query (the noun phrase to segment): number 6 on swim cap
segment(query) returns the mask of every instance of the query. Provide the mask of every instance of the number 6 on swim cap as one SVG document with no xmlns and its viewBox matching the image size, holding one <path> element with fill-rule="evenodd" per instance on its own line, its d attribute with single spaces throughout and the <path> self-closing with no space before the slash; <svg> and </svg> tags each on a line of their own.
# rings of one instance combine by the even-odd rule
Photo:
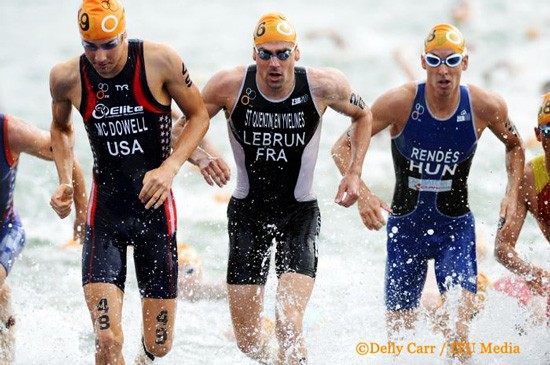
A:
<svg viewBox="0 0 550 365">
<path fill-rule="evenodd" d="M 255 45 L 257 46 L 269 42 L 288 42 L 296 44 L 296 33 L 293 25 L 289 22 L 284 14 L 278 13 L 268 13 L 260 18 L 255 28 L 253 36 Z"/>
<path fill-rule="evenodd" d="M 78 12 L 78 17 L 79 29 L 82 39 L 90 41 L 100 40 L 114 37 L 124 32 L 126 27 L 125 20 L 125 14 L 124 9 L 119 0 L 83 0 L 82 5 Z"/>
<path fill-rule="evenodd" d="M 458 54 L 463 54 L 465 50 L 465 41 L 459 29 L 449 24 L 442 23 L 435 26 L 431 29 L 424 43 L 424 52 L 428 53 L 437 48 L 447 48 L 452 50 Z"/>
<path fill-rule="evenodd" d="M 543 99 L 539 109 L 538 118 L 538 125 L 541 126 L 545 126 L 549 124 L 550 124 L 550 91 L 543 96 Z"/>
</svg>

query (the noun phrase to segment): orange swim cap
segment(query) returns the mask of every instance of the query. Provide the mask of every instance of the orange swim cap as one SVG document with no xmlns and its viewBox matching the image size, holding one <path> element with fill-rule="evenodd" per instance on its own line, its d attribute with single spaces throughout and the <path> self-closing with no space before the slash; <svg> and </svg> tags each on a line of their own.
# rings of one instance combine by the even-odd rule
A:
<svg viewBox="0 0 550 365">
<path fill-rule="evenodd" d="M 183 265 L 198 266 L 200 265 L 200 259 L 197 252 L 194 247 L 187 244 L 180 244 L 177 246 L 178 254 L 178 263 Z"/>
<path fill-rule="evenodd" d="M 488 288 L 493 287 L 493 286 L 488 277 L 484 273 L 478 272 L 477 281 L 477 293 L 475 294 L 474 305 L 475 310 L 478 311 L 482 309 L 483 303 L 486 299 L 487 293 Z"/>
<path fill-rule="evenodd" d="M 256 46 L 269 42 L 288 42 L 296 44 L 296 34 L 295 29 L 291 23 L 287 19 L 285 15 L 280 13 L 268 13 L 260 18 L 254 30 L 253 38 Z"/>
<path fill-rule="evenodd" d="M 83 0 L 82 5 L 78 12 L 78 17 L 79 29 L 82 39 L 92 41 L 114 37 L 124 32 L 126 28 L 125 15 L 124 9 L 119 0 Z"/>
<path fill-rule="evenodd" d="M 478 274 L 477 283 L 477 287 L 478 291 L 486 292 L 488 288 L 493 286 L 488 277 L 484 273 L 480 272 Z"/>
<path fill-rule="evenodd" d="M 538 118 L 538 124 L 541 125 L 546 125 L 550 124 L 550 91 L 543 96 L 543 100 L 539 109 Z"/>
<path fill-rule="evenodd" d="M 466 48 L 464 39 L 461 32 L 455 27 L 449 24 L 442 23 L 433 27 L 426 38 L 424 44 L 424 52 L 427 53 L 431 52 L 434 48 L 447 48 L 452 50 L 458 54 L 463 54 Z"/>
</svg>

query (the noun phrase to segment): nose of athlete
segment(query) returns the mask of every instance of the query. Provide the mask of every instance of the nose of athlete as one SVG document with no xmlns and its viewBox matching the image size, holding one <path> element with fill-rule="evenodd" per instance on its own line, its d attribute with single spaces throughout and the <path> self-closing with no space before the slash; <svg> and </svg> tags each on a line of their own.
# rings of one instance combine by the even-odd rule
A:
<svg viewBox="0 0 550 365">
<path fill-rule="evenodd" d="M 107 52 L 109 51 L 100 48 L 94 52 L 94 58 L 97 63 L 101 63 L 105 61 L 107 58 Z"/>
<path fill-rule="evenodd" d="M 277 56 L 273 55 L 270 58 L 270 64 L 274 66 L 278 66 L 280 65 L 280 61 Z"/>
<path fill-rule="evenodd" d="M 437 68 L 439 74 L 446 75 L 448 74 L 450 69 L 448 65 L 444 64 L 440 64 Z"/>
</svg>

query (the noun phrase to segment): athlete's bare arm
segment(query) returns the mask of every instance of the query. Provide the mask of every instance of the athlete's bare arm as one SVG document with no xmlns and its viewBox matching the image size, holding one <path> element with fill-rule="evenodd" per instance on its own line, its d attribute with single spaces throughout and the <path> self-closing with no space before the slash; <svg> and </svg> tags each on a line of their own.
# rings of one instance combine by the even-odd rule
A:
<svg viewBox="0 0 550 365">
<path fill-rule="evenodd" d="M 390 90 L 378 98 L 373 104 L 371 108 L 373 119 L 372 135 L 374 135 L 383 130 L 389 127 L 392 134 L 397 134 L 403 127 L 408 117 L 415 93 L 415 88 L 414 83 L 409 83 L 397 88 Z M 391 212 L 389 205 L 372 193 L 365 183 L 361 180 L 360 185 L 360 195 L 358 201 L 358 207 L 361 218 L 365 226 L 371 230 L 377 230 L 383 227 L 385 220 L 382 214 L 382 209 L 388 212 Z M 350 140 L 347 131 L 338 140 L 333 147 L 332 153 L 334 160 L 340 170 L 342 172 L 350 158 L 351 148 Z"/>
<path fill-rule="evenodd" d="M 375 135 L 389 127 L 391 136 L 399 134 L 405 126 L 412 108 L 416 93 L 416 82 L 409 82 L 398 87 L 391 89 L 375 100 L 371 107 L 373 118 L 373 130 L 372 134 Z"/>
<path fill-rule="evenodd" d="M 537 211 L 537 200 L 533 169 L 530 163 L 525 167 L 525 174 L 522 183 L 516 209 L 516 219 L 511 221 L 507 230 L 498 229 L 495 244 L 495 256 L 500 263 L 508 269 L 518 275 L 524 276 L 529 287 L 538 294 L 542 295 L 550 290 L 550 272 L 528 262 L 521 258 L 515 248 L 528 211 L 536 218 L 538 216 Z M 539 222 L 542 230 L 545 226 Z"/>
<path fill-rule="evenodd" d="M 165 45 L 149 42 L 144 42 L 144 49 L 145 66 L 148 77 L 148 84 L 155 99 L 165 105 L 170 105 L 172 98 L 187 118 L 187 123 L 181 134 L 180 138 L 171 155 L 163 162 L 159 168 L 149 171 L 145 175 L 143 181 L 143 187 L 139 195 L 140 200 L 144 203 L 146 209 L 159 207 L 163 204 L 171 189 L 173 178 L 201 141 L 209 126 L 209 118 L 197 88 L 192 82 L 189 72 L 182 59 L 173 48 Z"/>
<path fill-rule="evenodd" d="M 212 186 L 215 184 L 221 187 L 227 184 L 231 176 L 230 168 L 220 155 L 219 151 L 205 138 L 204 138 L 196 149 L 189 158 L 188 161 L 198 167 L 203 177 L 208 184 Z M 187 122 L 187 121 L 184 115 L 177 120 L 172 129 L 172 145 L 176 144 Z"/>
<path fill-rule="evenodd" d="M 478 136 L 479 137 L 485 126 L 490 129 L 501 142 L 505 145 L 506 151 L 506 168 L 508 180 L 505 196 L 502 201 L 499 214 L 500 218 L 504 220 L 503 230 L 507 230 L 512 220 L 516 219 L 516 209 L 519 192 L 519 188 L 523 175 L 525 161 L 524 148 L 521 138 L 513 122 L 509 119 L 507 107 L 505 101 L 498 95 L 474 86 L 470 86 Z"/>
<path fill-rule="evenodd" d="M 370 142 L 372 123 L 372 116 L 369 108 L 358 93 L 353 91 L 345 75 L 336 69 L 326 68 L 322 69 L 308 68 L 308 75 L 312 94 L 322 115 L 328 107 L 350 118 L 352 123 L 349 132 L 351 149 L 348 160 L 342 171 L 343 177 L 338 189 L 335 200 L 337 204 L 347 207 L 355 203 L 359 194 L 359 186 L 364 158 Z"/>
<path fill-rule="evenodd" d="M 207 111 L 210 118 L 214 117 L 220 110 L 224 109 L 226 119 L 228 118 L 234 105 L 245 74 L 245 66 L 239 66 L 234 68 L 220 71 L 213 76 L 207 83 L 202 91 L 202 97 Z M 210 148 L 197 148 L 189 159 L 201 169 L 201 173 L 208 184 L 213 185 L 214 182 L 219 186 L 223 186 L 229 181 L 231 174 L 229 167 L 224 160 L 212 153 Z M 183 124 L 184 122 L 180 120 L 177 124 Z"/>
<path fill-rule="evenodd" d="M 245 75 L 246 70 L 246 66 L 239 66 L 234 68 L 220 71 L 215 74 L 206 84 L 202 91 L 202 97 L 210 117 L 215 116 L 220 110 L 224 110 L 226 119 L 229 117 L 235 104 L 237 97 Z"/>
<path fill-rule="evenodd" d="M 50 204 L 56 213 L 63 219 L 70 214 L 74 191 L 72 174 L 74 157 L 73 151 L 74 141 L 74 135 L 71 114 L 73 105 L 77 105 L 79 98 L 80 82 L 78 70 L 78 57 L 64 63 L 56 65 L 50 72 L 50 91 L 52 99 L 52 121 L 50 130 L 53 155 L 59 178 L 59 186 L 52 196 Z"/>
<path fill-rule="evenodd" d="M 17 160 L 21 153 L 26 153 L 39 158 L 52 161 L 53 157 L 51 138 L 50 133 L 43 130 L 19 118 L 10 116 L 8 134 L 8 140 L 10 151 L 14 159 Z M 76 212 L 76 216 L 74 226 L 74 233 L 73 237 L 75 240 L 80 238 L 84 231 L 85 220 L 86 218 L 87 196 L 84 176 L 80 165 L 76 159 L 73 162 L 72 183 L 74 190 L 74 199 Z"/>
</svg>

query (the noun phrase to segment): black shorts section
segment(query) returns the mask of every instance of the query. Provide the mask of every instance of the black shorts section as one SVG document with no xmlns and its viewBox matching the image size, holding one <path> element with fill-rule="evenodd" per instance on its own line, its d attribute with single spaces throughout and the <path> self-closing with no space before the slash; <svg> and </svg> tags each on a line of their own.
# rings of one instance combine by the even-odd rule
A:
<svg viewBox="0 0 550 365">
<path fill-rule="evenodd" d="M 321 222 L 321 217 L 317 201 L 297 202 L 278 212 L 267 214 L 264 210 L 254 208 L 241 200 L 232 198 L 228 206 L 228 229 L 230 246 L 227 276 L 227 283 L 235 285 L 265 285 L 269 271 L 271 252 L 275 248 L 275 269 L 278 277 L 284 273 L 300 273 L 314 278 L 316 274 L 318 261 L 318 249 L 317 245 Z"/>
<path fill-rule="evenodd" d="M 138 285 L 142 298 L 172 299 L 177 297 L 177 280 L 178 270 L 176 236 L 175 232 L 169 234 L 167 218 L 163 208 L 145 210 L 142 203 L 125 204 L 120 202 L 115 206 L 107 204 L 105 200 L 97 199 L 92 220 L 94 226 L 87 226 L 82 258 L 82 281 L 83 285 L 96 282 L 112 283 L 124 291 L 127 269 L 127 246 L 134 246 L 134 261 Z"/>
</svg>

